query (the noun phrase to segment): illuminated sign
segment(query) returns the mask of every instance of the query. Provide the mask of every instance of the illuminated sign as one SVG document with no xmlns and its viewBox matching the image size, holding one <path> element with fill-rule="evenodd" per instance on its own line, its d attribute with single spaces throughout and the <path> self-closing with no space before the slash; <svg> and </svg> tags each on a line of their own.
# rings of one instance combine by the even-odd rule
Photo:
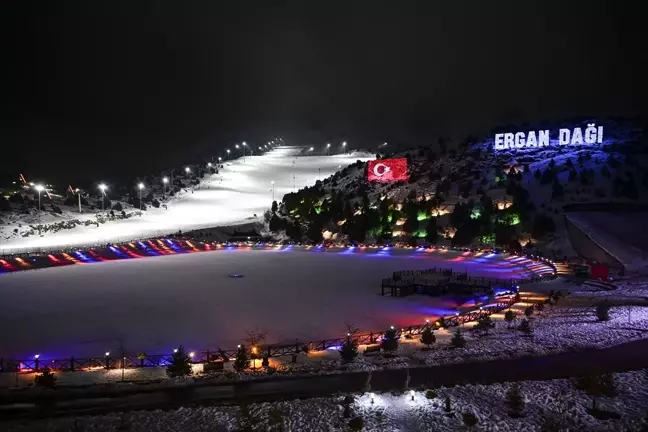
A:
<svg viewBox="0 0 648 432">
<path fill-rule="evenodd" d="M 551 138 L 549 130 L 541 130 L 524 132 L 508 133 L 499 133 L 495 135 L 494 144 L 494 150 L 501 150 L 537 148 L 549 147 L 552 142 L 556 142 L 560 145 L 586 145 L 599 144 L 603 142 L 603 126 L 597 126 L 593 123 L 587 125 L 585 129 L 579 127 L 571 129 L 567 128 L 562 128 L 558 130 L 557 140 Z"/>
<path fill-rule="evenodd" d="M 383 159 L 371 161 L 368 162 L 367 179 L 370 181 L 382 182 L 405 181 L 408 179 L 407 172 L 407 158 L 397 158 L 395 159 Z"/>
</svg>

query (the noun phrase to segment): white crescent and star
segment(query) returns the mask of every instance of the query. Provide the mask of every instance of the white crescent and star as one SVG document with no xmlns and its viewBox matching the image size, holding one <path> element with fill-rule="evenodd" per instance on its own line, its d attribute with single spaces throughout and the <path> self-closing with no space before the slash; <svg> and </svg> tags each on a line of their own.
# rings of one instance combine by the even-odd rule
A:
<svg viewBox="0 0 648 432">
<path fill-rule="evenodd" d="M 378 163 L 380 164 L 376 164 L 373 169 L 373 172 L 375 176 L 380 177 L 384 175 L 391 170 L 390 169 L 387 165 L 386 165 L 382 163 Z M 383 167 L 383 168 L 382 172 L 379 171 L 379 167 Z"/>
</svg>

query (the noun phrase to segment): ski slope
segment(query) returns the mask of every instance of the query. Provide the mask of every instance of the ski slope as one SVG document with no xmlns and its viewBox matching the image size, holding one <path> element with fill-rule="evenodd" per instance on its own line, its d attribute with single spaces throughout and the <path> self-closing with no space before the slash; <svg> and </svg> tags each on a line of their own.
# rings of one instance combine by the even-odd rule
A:
<svg viewBox="0 0 648 432">
<path fill-rule="evenodd" d="M 372 160 L 374 155 L 366 153 L 355 153 L 327 156 L 301 156 L 302 147 L 279 147 L 261 156 L 249 156 L 226 163 L 217 175 L 206 175 L 202 182 L 192 190 L 180 193 L 167 204 L 168 209 L 151 207 L 140 217 L 108 222 L 100 226 L 80 227 L 39 236 L 3 238 L 0 248 L 0 254 L 59 249 L 64 247 L 90 245 L 129 240 L 203 228 L 232 225 L 259 220 L 272 203 L 274 182 L 274 196 L 277 201 L 281 200 L 284 194 L 312 185 L 319 179 L 323 179 L 358 160 Z M 66 218 L 94 219 L 94 214 L 67 213 L 61 217 L 41 211 L 39 223 L 62 221 Z M 0 225 L 2 233 L 10 233 L 17 227 L 18 223 Z"/>
</svg>

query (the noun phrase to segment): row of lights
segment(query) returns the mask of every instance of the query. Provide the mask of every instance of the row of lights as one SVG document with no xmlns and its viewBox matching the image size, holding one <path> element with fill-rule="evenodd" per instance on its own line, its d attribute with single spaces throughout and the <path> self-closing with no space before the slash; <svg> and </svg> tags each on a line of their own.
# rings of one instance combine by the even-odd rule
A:
<svg viewBox="0 0 648 432">
<path fill-rule="evenodd" d="M 39 194 L 39 208 L 40 206 L 40 193 L 45 190 L 45 186 L 40 184 L 36 184 L 30 183 Z M 98 188 L 105 197 L 107 191 L 109 187 L 103 183 L 98 184 Z M 168 184 L 169 180 L 166 176 L 161 179 L 164 185 Z M 141 190 L 145 188 L 145 186 L 142 182 L 138 184 L 138 189 Z M 191 173 L 191 167 L 185 167 L 185 171 L 187 174 Z M 268 150 L 268 145 L 272 145 L 273 141 L 272 141 L 262 147 Z M 210 169 L 213 165 L 210 161 L 206 164 Z M 217 161 L 221 162 L 223 158 L 219 156 Z M 80 193 L 80 189 L 76 188 L 74 192 Z M 247 146 L 247 142 L 243 142 L 242 145 Z M 226 151 L 229 155 L 230 151 L 228 148 Z M 238 149 L 240 145 L 236 144 L 236 148 Z M 259 146 L 259 150 L 263 150 L 261 146 Z"/>
</svg>

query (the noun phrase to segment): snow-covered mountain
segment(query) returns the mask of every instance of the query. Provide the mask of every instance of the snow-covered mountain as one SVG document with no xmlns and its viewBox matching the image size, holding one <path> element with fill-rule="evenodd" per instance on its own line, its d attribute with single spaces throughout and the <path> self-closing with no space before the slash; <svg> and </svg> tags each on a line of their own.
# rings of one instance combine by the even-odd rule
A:
<svg viewBox="0 0 648 432">
<path fill-rule="evenodd" d="M 163 200 L 158 192 L 155 197 L 160 203 L 159 207 L 143 204 L 147 208 L 140 216 L 138 210 L 139 202 L 134 206 L 119 202 L 123 210 L 113 211 L 113 216 L 109 216 L 110 208 L 103 212 L 95 206 L 84 206 L 84 212 L 80 214 L 75 200 L 63 206 L 63 197 L 52 195 L 52 203 L 62 211 L 58 213 L 50 204 L 42 206 L 53 211 L 42 211 L 32 208 L 25 213 L 18 213 L 16 204 L 6 211 L 0 211 L 0 254 L 52 249 L 120 241 L 210 227 L 232 225 L 259 220 L 271 205 L 273 198 L 280 201 L 284 194 L 311 185 L 358 160 L 366 161 L 375 157 L 368 153 L 351 153 L 327 156 L 308 156 L 301 147 L 279 147 L 260 156 L 250 156 L 223 163 L 216 174 L 211 174 L 205 169 L 206 174 L 193 185 L 188 184 L 172 196 Z M 159 177 L 155 191 L 160 192 L 162 183 Z M 152 185 L 145 185 L 143 196 L 147 194 Z M 37 195 L 31 190 L 32 199 L 37 201 Z"/>
<path fill-rule="evenodd" d="M 324 181 L 320 187 L 302 191 L 294 196 L 287 195 L 278 213 L 290 222 L 274 222 L 275 227 L 285 225 L 293 234 L 291 219 L 306 236 L 315 235 L 323 228 L 326 236 L 360 241 L 452 243 L 459 245 L 498 245 L 506 247 L 516 242 L 541 246 L 546 253 L 572 255 L 564 228 L 564 212 L 583 204 L 648 202 L 648 151 L 642 129 L 632 122 L 618 119 L 603 122 L 605 132 L 601 142 L 563 145 L 558 142 L 558 130 L 567 128 L 584 134 L 593 122 L 587 121 L 520 127 L 511 130 L 547 130 L 551 132 L 549 146 L 500 150 L 495 149 L 495 134 L 484 139 L 468 138 L 461 141 L 444 140 L 436 146 L 405 149 L 384 156 L 389 157 L 404 157 L 408 159 L 409 181 L 384 184 L 367 182 L 364 166 L 357 166 L 343 171 Z M 311 212 L 304 202 L 312 204 L 316 212 Z"/>
</svg>

